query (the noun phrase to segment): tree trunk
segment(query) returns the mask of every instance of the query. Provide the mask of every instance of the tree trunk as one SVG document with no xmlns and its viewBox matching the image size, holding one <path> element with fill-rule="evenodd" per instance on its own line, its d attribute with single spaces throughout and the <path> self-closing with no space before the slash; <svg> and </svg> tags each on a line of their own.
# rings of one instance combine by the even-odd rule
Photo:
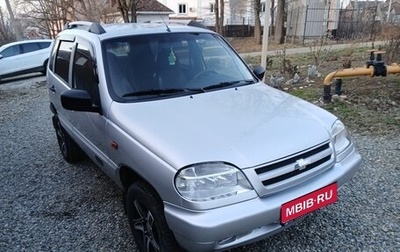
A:
<svg viewBox="0 0 400 252">
<path fill-rule="evenodd" d="M 218 33 L 220 33 L 220 28 L 219 24 L 220 26 L 219 19 L 219 1 L 217 0 L 215 0 L 214 6 L 215 22 L 215 31 Z"/>
<path fill-rule="evenodd" d="M 275 0 L 271 0 L 271 9 L 267 11 L 270 11 L 271 22 L 270 23 L 270 27 L 272 27 L 272 30 L 270 32 L 271 35 L 274 35 L 274 31 L 275 19 L 275 14 L 274 16 L 275 11 L 274 13 Z"/>
<path fill-rule="evenodd" d="M 21 40 L 22 38 L 21 30 L 19 25 L 15 20 L 14 16 L 9 0 L 5 0 L 8 12 L 10 16 L 10 18 L 11 24 L 14 30 L 17 41 Z"/>
<path fill-rule="evenodd" d="M 219 24 L 220 34 L 223 35 L 224 35 L 224 0 L 220 0 L 220 7 Z"/>
<path fill-rule="evenodd" d="M 254 7 L 255 19 L 254 36 L 255 40 L 257 44 L 261 44 L 262 41 L 261 36 L 261 28 L 260 13 L 260 9 L 261 5 L 260 0 L 254 0 Z"/>
<path fill-rule="evenodd" d="M 276 21 L 275 32 L 275 42 L 278 44 L 283 44 L 284 42 L 284 15 L 285 11 L 284 8 L 285 4 L 285 0 L 278 0 L 278 5 Z"/>
</svg>

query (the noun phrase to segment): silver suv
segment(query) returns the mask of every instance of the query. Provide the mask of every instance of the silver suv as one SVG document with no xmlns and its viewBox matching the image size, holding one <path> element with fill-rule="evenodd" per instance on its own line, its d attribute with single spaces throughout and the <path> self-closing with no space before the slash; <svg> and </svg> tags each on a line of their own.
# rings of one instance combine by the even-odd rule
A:
<svg viewBox="0 0 400 252">
<path fill-rule="evenodd" d="M 259 66 L 252 71 L 226 41 L 216 33 L 193 25 L 141 24 L 125 24 L 103 25 L 85 22 L 72 22 L 58 35 L 49 61 L 47 78 L 53 122 L 62 156 L 69 162 L 79 161 L 85 154 L 121 187 L 124 193 L 124 203 L 130 226 L 138 247 L 142 251 L 203 251 L 224 250 L 259 240 L 280 231 L 301 219 L 304 215 L 337 201 L 337 189 L 351 178 L 359 167 L 361 160 L 342 122 L 333 115 L 314 105 L 271 87 L 261 82 L 264 72 Z"/>
</svg>

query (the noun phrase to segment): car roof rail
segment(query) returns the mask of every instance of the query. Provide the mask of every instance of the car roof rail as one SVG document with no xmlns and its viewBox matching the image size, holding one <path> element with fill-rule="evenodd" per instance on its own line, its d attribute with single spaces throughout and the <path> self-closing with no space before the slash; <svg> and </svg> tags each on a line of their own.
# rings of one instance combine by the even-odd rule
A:
<svg viewBox="0 0 400 252">
<path fill-rule="evenodd" d="M 75 21 L 73 22 L 69 22 L 65 24 L 64 29 L 82 29 L 95 34 L 101 34 L 106 33 L 106 32 L 100 23 L 96 22 L 82 21 Z"/>
<path fill-rule="evenodd" d="M 186 25 L 190 26 L 202 28 L 207 29 L 209 30 L 210 28 L 199 22 L 192 20 Z"/>
</svg>

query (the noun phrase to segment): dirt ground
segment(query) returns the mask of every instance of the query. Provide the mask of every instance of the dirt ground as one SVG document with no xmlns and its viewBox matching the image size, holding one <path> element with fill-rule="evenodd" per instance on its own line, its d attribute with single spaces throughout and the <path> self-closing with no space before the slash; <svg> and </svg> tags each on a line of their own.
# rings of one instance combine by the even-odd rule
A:
<svg viewBox="0 0 400 252">
<path fill-rule="evenodd" d="M 271 78 L 284 77 L 284 81 L 276 86 L 276 87 L 303 98 L 328 110 L 335 114 L 349 126 L 352 132 L 363 134 L 385 135 L 394 131 L 400 133 L 400 74 L 392 74 L 385 77 L 371 77 L 367 76 L 347 77 L 342 79 L 342 95 L 338 96 L 333 94 L 336 92 L 334 83 L 331 88 L 333 96 L 332 102 L 329 103 L 323 102 L 323 83 L 325 76 L 331 72 L 342 69 L 351 65 L 352 68 L 365 67 L 370 54 L 367 48 L 349 48 L 345 50 L 337 51 L 330 51 L 329 46 L 324 48 L 310 47 L 310 52 L 306 55 L 286 56 L 282 56 L 282 54 L 270 57 L 271 64 L 268 68 L 266 74 L 266 83 Z M 254 44 L 254 38 L 237 38 L 229 41 L 238 52 L 259 52 L 262 50 L 261 45 Z M 267 50 L 280 50 L 285 47 L 288 48 L 297 46 L 292 44 L 278 45 L 269 42 Z M 318 59 L 318 76 L 309 77 L 308 72 L 311 65 L 315 64 Z M 295 72 L 299 77 L 299 81 L 295 84 L 290 81 Z M 260 56 L 255 58 L 246 60 L 253 64 L 260 62 Z M 383 54 L 383 60 L 385 61 L 385 54 Z M 386 50 L 383 46 L 380 50 Z M 285 61 L 289 62 L 289 64 L 283 63 Z M 400 64 L 400 57 L 397 62 Z"/>
</svg>

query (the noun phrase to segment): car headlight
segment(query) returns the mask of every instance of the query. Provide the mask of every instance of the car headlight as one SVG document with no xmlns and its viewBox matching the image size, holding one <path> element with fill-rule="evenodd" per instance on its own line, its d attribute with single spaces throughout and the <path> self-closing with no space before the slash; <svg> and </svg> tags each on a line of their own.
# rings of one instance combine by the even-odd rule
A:
<svg viewBox="0 0 400 252">
<path fill-rule="evenodd" d="M 336 155 L 340 154 L 341 153 L 350 145 L 351 141 L 345 126 L 344 125 L 341 121 L 338 120 L 333 124 L 332 129 L 332 141 L 333 145 Z"/>
<path fill-rule="evenodd" d="M 228 197 L 247 192 L 253 190 L 247 179 L 241 171 L 235 167 L 221 162 L 216 163 L 203 163 L 190 166 L 179 171 L 175 179 L 175 185 L 178 192 L 185 198 L 191 201 L 209 201 Z"/>
</svg>

